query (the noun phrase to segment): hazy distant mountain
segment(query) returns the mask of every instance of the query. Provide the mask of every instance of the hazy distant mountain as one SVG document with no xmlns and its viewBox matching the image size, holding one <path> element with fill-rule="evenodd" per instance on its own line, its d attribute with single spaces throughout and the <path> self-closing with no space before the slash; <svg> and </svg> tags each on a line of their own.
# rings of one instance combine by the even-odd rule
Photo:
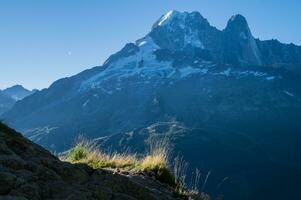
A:
<svg viewBox="0 0 301 200">
<path fill-rule="evenodd" d="M 14 106 L 15 100 L 9 96 L 5 94 L 1 91 L 0 92 L 0 115 L 11 108 L 12 108 L 13 104 Z"/>
<path fill-rule="evenodd" d="M 38 90 L 33 90 L 31 91 L 27 89 L 26 89 L 21 85 L 16 85 L 11 87 L 10 87 L 4 90 L 3 89 L 3 93 L 11 97 L 16 100 L 16 101 L 21 100 L 26 97 L 36 92 Z"/>
<path fill-rule="evenodd" d="M 56 81 L 50 87 L 16 103 L 13 109 L 1 116 L 12 126 L 23 132 L 26 136 L 48 148 L 58 151 L 66 150 L 78 134 L 83 133 L 90 137 L 95 138 L 106 136 L 107 142 L 113 145 L 130 143 L 134 140 L 142 149 L 145 138 L 161 130 L 157 123 L 168 123 L 164 129 L 174 134 L 175 151 L 181 151 L 192 166 L 196 166 L 205 172 L 211 170 L 213 175 L 209 182 L 208 190 L 212 193 L 216 192 L 216 187 L 224 177 L 230 177 L 225 188 L 218 188 L 225 193 L 225 199 L 297 199 L 301 196 L 294 190 L 301 175 L 300 135 L 301 125 L 299 121 L 301 117 L 301 47 L 293 44 L 283 44 L 276 40 L 262 41 L 253 37 L 245 18 L 240 15 L 232 16 L 224 30 L 219 30 L 214 27 L 198 12 L 185 12 L 171 11 L 161 17 L 146 36 L 133 43 L 126 44 L 124 48 L 112 56 L 101 66 L 90 69 L 71 77 Z M 172 131 L 179 123 L 184 131 Z M 144 131 L 155 126 L 154 132 Z"/>
<path fill-rule="evenodd" d="M 20 85 L 16 85 L 1 91 L 0 89 L 0 115 L 12 108 L 16 101 L 21 100 L 26 97 L 36 92 L 38 90 L 33 90 L 31 91 L 24 88 L 24 87 Z"/>
</svg>

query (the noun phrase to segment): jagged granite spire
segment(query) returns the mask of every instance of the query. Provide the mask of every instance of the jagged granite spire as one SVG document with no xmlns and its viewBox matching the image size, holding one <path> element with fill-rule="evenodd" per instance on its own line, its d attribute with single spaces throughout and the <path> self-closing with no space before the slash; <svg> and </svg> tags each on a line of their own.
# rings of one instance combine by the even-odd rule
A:
<svg viewBox="0 0 301 200">
<path fill-rule="evenodd" d="M 241 33 L 245 34 L 246 37 L 252 36 L 252 35 L 249 28 L 247 21 L 244 16 L 243 16 L 239 14 L 235 14 L 237 15 L 233 15 L 229 20 L 225 29 L 226 32 L 237 33 Z"/>
<path fill-rule="evenodd" d="M 223 58 L 226 63 L 229 63 L 241 65 L 262 65 L 261 54 L 259 50 L 256 42 L 251 32 L 245 17 L 239 14 L 237 14 L 232 16 L 229 20 L 225 29 L 224 30 L 224 40 L 223 38 L 224 46 L 224 58 Z"/>
</svg>

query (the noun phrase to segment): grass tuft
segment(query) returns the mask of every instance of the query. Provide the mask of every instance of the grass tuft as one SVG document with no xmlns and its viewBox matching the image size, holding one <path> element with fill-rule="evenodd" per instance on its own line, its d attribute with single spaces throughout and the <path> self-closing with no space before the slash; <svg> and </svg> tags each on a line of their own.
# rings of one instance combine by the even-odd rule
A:
<svg viewBox="0 0 301 200">
<path fill-rule="evenodd" d="M 175 158 L 174 171 L 170 170 L 169 161 L 170 149 L 167 138 L 158 140 L 151 139 L 149 142 L 149 150 L 147 154 L 139 158 L 136 154 L 124 153 L 105 153 L 99 150 L 96 144 L 81 137 L 75 146 L 74 146 L 62 160 L 73 163 L 81 163 L 86 164 L 94 169 L 105 168 L 122 169 L 131 172 L 137 172 L 142 171 L 155 177 L 159 181 L 168 185 L 175 189 L 176 193 L 176 196 L 182 197 L 189 199 L 188 197 L 204 195 L 203 193 L 198 193 L 196 185 L 199 178 L 199 171 L 196 177 L 195 186 L 193 189 L 188 189 L 185 184 L 186 173 L 188 165 L 182 158 Z M 210 199 L 206 195 L 199 199 L 205 200 Z M 198 199 L 194 197 L 193 199 Z"/>
<path fill-rule="evenodd" d="M 101 152 L 93 142 L 85 140 L 78 142 L 69 152 L 67 156 L 64 160 L 73 163 L 82 163 L 86 164 L 95 169 L 100 168 L 124 168 L 131 169 L 135 168 L 138 163 L 138 161 L 135 156 L 135 155 L 126 154 L 112 153 L 107 153 Z"/>
<path fill-rule="evenodd" d="M 176 180 L 168 164 L 169 157 L 170 153 L 170 150 L 167 138 L 165 138 L 160 140 L 158 139 L 152 139 L 148 142 L 149 144 L 149 150 L 148 155 L 145 156 L 140 162 L 140 166 L 142 170 L 147 172 L 151 172 L 155 174 L 156 179 L 163 183 L 167 184 L 172 187 L 176 187 Z"/>
<path fill-rule="evenodd" d="M 77 144 L 72 150 L 71 148 L 70 154 L 69 152 L 68 159 L 72 162 L 76 162 L 85 158 L 89 155 L 89 151 L 86 146 L 85 146 L 82 144 Z"/>
</svg>

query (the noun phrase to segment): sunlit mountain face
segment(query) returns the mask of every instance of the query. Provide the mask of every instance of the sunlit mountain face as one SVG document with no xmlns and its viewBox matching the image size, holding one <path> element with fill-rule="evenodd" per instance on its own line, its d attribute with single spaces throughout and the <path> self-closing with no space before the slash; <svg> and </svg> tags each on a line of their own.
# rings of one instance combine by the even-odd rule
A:
<svg viewBox="0 0 301 200">
<path fill-rule="evenodd" d="M 139 152 L 145 151 L 145 140 L 150 137 L 168 137 L 173 145 L 175 154 L 182 154 L 192 168 L 198 167 L 204 173 L 211 172 L 207 184 L 203 189 L 214 196 L 220 193 L 224 194 L 224 199 L 236 200 L 247 199 L 297 199 L 301 197 L 297 189 L 301 174 L 300 137 L 301 101 L 301 47 L 291 44 L 283 44 L 276 40 L 263 41 L 253 37 L 246 19 L 240 15 L 233 15 L 223 31 L 212 26 L 199 12 L 186 12 L 170 11 L 155 22 L 150 32 L 144 37 L 133 43 L 126 44 L 123 49 L 109 57 L 103 65 L 82 72 L 74 76 L 56 81 L 48 88 L 17 102 L 14 107 L 2 116 L 9 125 L 21 131 L 30 139 L 53 151 L 60 152 L 68 149 L 77 135 L 83 133 L 88 137 L 97 140 L 102 148 L 115 148 L 121 151 L 126 147 Z"/>
</svg>

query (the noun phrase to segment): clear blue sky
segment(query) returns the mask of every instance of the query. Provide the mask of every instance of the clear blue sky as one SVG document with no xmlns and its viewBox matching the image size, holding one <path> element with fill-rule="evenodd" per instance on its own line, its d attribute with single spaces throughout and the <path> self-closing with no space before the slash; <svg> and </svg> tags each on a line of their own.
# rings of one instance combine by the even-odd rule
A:
<svg viewBox="0 0 301 200">
<path fill-rule="evenodd" d="M 239 13 L 246 17 L 254 36 L 263 39 L 276 38 L 281 41 L 288 43 L 292 42 L 301 45 L 301 1 L 297 0 L 218 0 L 117 0 L 24 0 L 0 0 L 0 75 L 0 89 L 19 83 L 30 89 L 47 87 L 54 81 L 60 78 L 73 75 L 85 69 L 102 64 L 109 55 L 121 49 L 125 43 L 134 41 L 143 36 L 149 31 L 153 23 L 163 14 L 172 9 L 183 11 L 199 11 L 213 25 L 220 29 L 224 28 L 227 21 L 231 15 Z"/>
</svg>

